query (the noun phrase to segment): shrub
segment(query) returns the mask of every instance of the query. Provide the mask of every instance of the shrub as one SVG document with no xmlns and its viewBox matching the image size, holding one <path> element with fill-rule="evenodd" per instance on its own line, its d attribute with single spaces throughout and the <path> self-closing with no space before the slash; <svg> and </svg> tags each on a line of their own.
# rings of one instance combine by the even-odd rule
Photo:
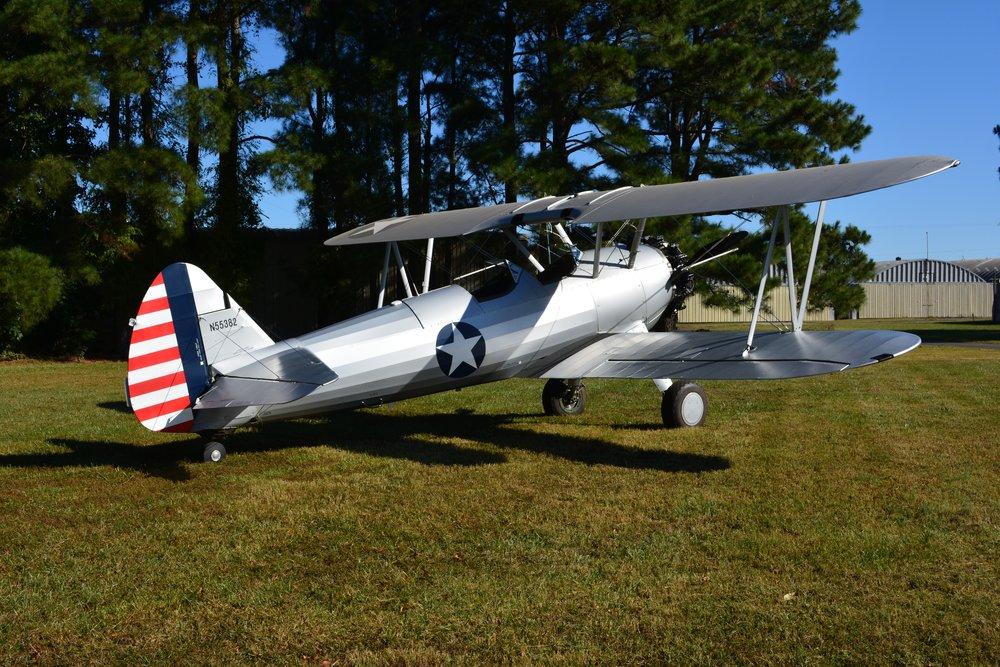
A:
<svg viewBox="0 0 1000 667">
<path fill-rule="evenodd" d="M 62 293 L 63 279 L 61 271 L 52 265 L 47 258 L 20 247 L 0 250 L 0 352 L 7 351 L 19 342 L 27 332 L 47 317 L 56 305 Z"/>
</svg>

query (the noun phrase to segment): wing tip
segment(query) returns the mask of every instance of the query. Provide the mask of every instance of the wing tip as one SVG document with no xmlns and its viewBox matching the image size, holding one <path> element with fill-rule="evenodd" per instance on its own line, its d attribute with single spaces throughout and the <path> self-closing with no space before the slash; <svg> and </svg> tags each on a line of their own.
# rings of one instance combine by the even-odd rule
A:
<svg viewBox="0 0 1000 667">
<path fill-rule="evenodd" d="M 893 354 L 892 358 L 898 357 L 910 352 L 918 347 L 922 344 L 922 339 L 918 336 L 914 334 L 911 334 L 915 340 L 910 346 L 900 351 Z"/>
</svg>

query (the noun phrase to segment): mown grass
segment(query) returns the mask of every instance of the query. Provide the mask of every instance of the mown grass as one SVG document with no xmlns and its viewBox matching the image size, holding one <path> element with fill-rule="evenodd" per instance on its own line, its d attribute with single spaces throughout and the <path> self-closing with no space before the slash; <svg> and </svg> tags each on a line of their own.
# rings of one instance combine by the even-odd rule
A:
<svg viewBox="0 0 1000 667">
<path fill-rule="evenodd" d="M 1000 659 L 999 392 L 1000 351 L 978 347 L 925 346 L 896 361 L 838 375 L 782 382 L 706 383 L 711 405 L 705 428 L 682 431 L 661 430 L 657 394 L 649 382 L 591 382 L 588 413 L 564 420 L 540 416 L 540 381 L 512 381 L 366 410 L 242 431 L 227 442 L 231 454 L 222 465 L 201 465 L 197 438 L 146 433 L 120 405 L 123 364 L 15 362 L 0 367 L 0 659 L 4 662 L 130 662 L 339 661 L 357 663 L 467 661 L 715 662 L 719 661 L 996 662 Z M 971 326 L 1000 341 L 1000 326 Z"/>
</svg>

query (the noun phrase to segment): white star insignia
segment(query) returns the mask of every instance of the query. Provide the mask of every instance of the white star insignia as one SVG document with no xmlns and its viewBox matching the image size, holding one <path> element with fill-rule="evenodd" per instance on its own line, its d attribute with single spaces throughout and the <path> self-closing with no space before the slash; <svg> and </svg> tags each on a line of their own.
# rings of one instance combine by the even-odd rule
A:
<svg viewBox="0 0 1000 667">
<path fill-rule="evenodd" d="M 473 349 L 478 343 L 482 339 L 482 335 L 475 335 L 469 338 L 465 338 L 461 331 L 452 323 L 453 342 L 438 346 L 437 349 L 451 356 L 451 365 L 447 375 L 452 376 L 462 363 L 468 363 L 473 369 L 478 368 L 478 365 L 473 354 Z"/>
</svg>

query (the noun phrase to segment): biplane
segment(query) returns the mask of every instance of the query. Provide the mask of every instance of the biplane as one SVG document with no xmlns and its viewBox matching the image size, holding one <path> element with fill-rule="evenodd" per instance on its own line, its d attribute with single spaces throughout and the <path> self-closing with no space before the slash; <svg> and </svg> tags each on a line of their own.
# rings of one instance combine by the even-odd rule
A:
<svg viewBox="0 0 1000 667">
<path fill-rule="evenodd" d="M 959 162 L 947 157 L 923 156 L 844 164 L 666 185 L 626 187 L 379 220 L 330 238 L 325 245 L 343 248 L 360 244 L 385 243 L 377 309 L 299 337 L 274 342 L 229 295 L 195 265 L 175 262 L 155 277 L 132 321 L 125 398 L 141 424 L 154 431 L 197 432 L 207 438 L 203 459 L 216 463 L 226 455 L 220 436 L 244 424 L 300 417 L 379 404 L 516 377 L 543 378 L 542 407 L 549 416 L 580 414 L 586 407 L 588 378 L 651 379 L 661 393 L 662 419 L 670 427 L 701 426 L 709 401 L 696 380 L 786 379 L 841 371 L 893 359 L 921 344 L 917 335 L 892 331 L 803 331 L 827 201 L 901 184 L 946 170 Z M 747 332 L 657 331 L 659 324 L 683 307 L 696 267 L 737 250 L 744 231 L 732 234 L 687 257 L 674 245 L 643 233 L 647 218 L 771 209 L 770 236 Z M 503 241 L 506 251 L 484 251 L 486 265 L 430 289 L 434 240 L 449 237 Z M 791 318 L 786 331 L 757 332 L 780 229 L 782 233 Z M 795 280 L 788 207 L 820 202 L 801 292 Z M 410 277 L 398 244 L 405 241 L 427 243 L 421 290 Z M 406 296 L 385 304 L 391 260 Z"/>
</svg>

